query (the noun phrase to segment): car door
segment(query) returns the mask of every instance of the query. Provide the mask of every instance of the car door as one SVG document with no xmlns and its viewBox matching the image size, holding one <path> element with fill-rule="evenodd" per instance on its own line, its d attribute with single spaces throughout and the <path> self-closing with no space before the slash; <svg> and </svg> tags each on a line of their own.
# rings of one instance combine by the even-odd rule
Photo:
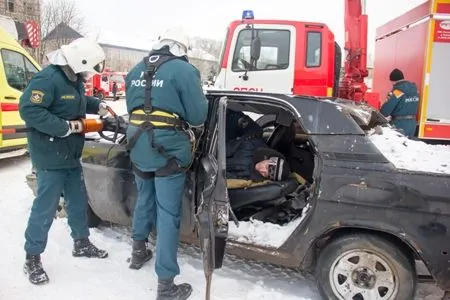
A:
<svg viewBox="0 0 450 300">
<path fill-rule="evenodd" d="M 226 103 L 226 99 L 224 96 L 219 100 L 212 100 L 218 102 L 217 105 L 212 105 L 212 111 L 210 116 L 207 140 L 208 144 L 200 161 L 199 179 L 202 182 L 199 187 L 199 192 L 197 196 L 198 209 L 196 215 L 196 220 L 202 254 L 205 275 L 207 279 L 207 290 L 214 270 L 222 267 L 228 233 L 228 224 L 230 207 L 226 185 L 225 123 Z"/>
</svg>

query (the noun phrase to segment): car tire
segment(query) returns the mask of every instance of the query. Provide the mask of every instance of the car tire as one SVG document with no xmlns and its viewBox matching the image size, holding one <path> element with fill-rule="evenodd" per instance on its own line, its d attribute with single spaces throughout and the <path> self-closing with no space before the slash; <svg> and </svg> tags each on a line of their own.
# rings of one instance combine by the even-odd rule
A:
<svg viewBox="0 0 450 300">
<path fill-rule="evenodd" d="M 323 298 L 333 300 L 353 299 L 364 300 L 382 298 L 388 300 L 410 300 L 414 298 L 416 283 L 416 276 L 414 260 L 406 255 L 400 247 L 384 238 L 373 235 L 362 233 L 338 237 L 333 240 L 320 252 L 315 271 L 319 289 Z M 378 297 L 370 297 L 378 294 Z"/>
<path fill-rule="evenodd" d="M 105 96 L 103 92 L 99 92 L 97 95 L 98 99 L 102 101 L 103 100 L 105 99 Z"/>
<path fill-rule="evenodd" d="M 95 213 L 92 209 L 90 205 L 88 205 L 87 214 L 88 227 L 91 228 L 95 228 L 99 226 L 102 221 Z"/>
</svg>

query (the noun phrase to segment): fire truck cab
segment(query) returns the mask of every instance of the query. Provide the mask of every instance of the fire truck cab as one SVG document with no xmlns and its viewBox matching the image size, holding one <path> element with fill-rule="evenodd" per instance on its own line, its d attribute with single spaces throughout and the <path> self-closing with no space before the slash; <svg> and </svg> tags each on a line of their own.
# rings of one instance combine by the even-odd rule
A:
<svg viewBox="0 0 450 300">
<path fill-rule="evenodd" d="M 115 72 L 110 69 L 106 68 L 102 74 L 98 74 L 94 75 L 90 81 L 86 83 L 86 95 L 95 96 L 102 100 L 106 98 L 113 98 L 114 96 L 113 90 L 114 82 L 116 85 L 116 97 L 125 97 L 125 82 L 123 74 L 120 72 Z"/>
<path fill-rule="evenodd" d="M 244 11 L 242 20 L 232 22 L 228 28 L 226 37 L 220 60 L 220 70 L 215 83 L 215 88 L 240 91 L 276 92 L 278 93 L 323 96 L 336 96 L 338 92 L 341 63 L 341 50 L 335 41 L 333 33 L 326 24 L 296 21 L 276 20 L 255 20 L 252 11 Z"/>
</svg>

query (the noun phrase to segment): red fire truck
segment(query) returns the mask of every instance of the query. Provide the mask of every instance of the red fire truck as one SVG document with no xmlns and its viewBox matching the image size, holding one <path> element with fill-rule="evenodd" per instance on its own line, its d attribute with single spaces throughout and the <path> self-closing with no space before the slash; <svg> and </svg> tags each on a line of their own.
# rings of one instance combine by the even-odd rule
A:
<svg viewBox="0 0 450 300">
<path fill-rule="evenodd" d="M 103 73 L 94 75 L 90 81 L 85 84 L 86 90 L 86 95 L 95 96 L 102 100 L 106 98 L 114 98 L 113 89 L 114 82 L 116 85 L 116 97 L 125 97 L 125 82 L 123 72 L 116 72 L 111 70 L 106 67 Z"/>
<path fill-rule="evenodd" d="M 430 0 L 378 28 L 376 32 L 375 60 L 374 69 L 373 89 L 379 91 L 381 95 L 386 95 L 391 87 L 386 79 L 394 66 L 402 70 L 406 78 L 414 82 L 418 85 L 421 94 L 418 117 L 419 125 L 418 138 L 425 139 L 450 141 L 450 98 L 449 93 L 450 71 L 450 0 Z"/>
<path fill-rule="evenodd" d="M 403 70 L 406 78 L 415 82 L 421 87 L 421 99 L 419 119 L 420 123 L 419 137 L 426 139 L 443 139 L 450 140 L 450 130 L 445 134 L 446 121 L 450 127 L 450 106 L 446 105 L 444 97 L 444 82 L 448 81 L 444 71 L 450 68 L 450 49 L 447 42 L 450 23 L 450 0 L 429 0 L 417 8 L 379 28 L 377 32 L 374 72 L 375 76 L 372 89 L 368 89 L 364 79 L 368 77 L 367 62 L 367 44 L 368 18 L 365 12 L 365 0 L 345 0 L 345 54 L 336 42 L 333 33 L 325 23 L 279 20 L 255 20 L 252 11 L 245 11 L 241 20 L 234 21 L 229 25 L 220 60 L 220 70 L 215 83 L 215 88 L 231 90 L 271 92 L 300 95 L 331 96 L 366 102 L 376 108 L 380 107 L 390 87 L 388 72 L 397 67 Z M 341 75 L 341 62 L 344 54 L 344 73 Z M 448 110 L 448 117 L 443 115 Z"/>
</svg>

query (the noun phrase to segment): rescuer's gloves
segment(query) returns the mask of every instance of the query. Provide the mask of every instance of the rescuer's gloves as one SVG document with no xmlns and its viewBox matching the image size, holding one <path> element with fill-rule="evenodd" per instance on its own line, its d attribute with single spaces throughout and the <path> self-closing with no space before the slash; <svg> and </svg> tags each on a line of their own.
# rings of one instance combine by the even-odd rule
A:
<svg viewBox="0 0 450 300">
<path fill-rule="evenodd" d="M 83 130 L 83 123 L 79 120 L 75 120 L 71 121 L 66 121 L 66 122 L 68 125 L 68 130 L 65 135 L 59 137 L 64 138 L 68 136 L 73 133 L 81 133 Z"/>
<path fill-rule="evenodd" d="M 98 113 L 99 115 L 104 117 L 105 116 L 109 113 L 108 108 L 109 108 L 107 104 L 105 102 L 101 102 L 99 106 L 99 110 Z"/>
</svg>

